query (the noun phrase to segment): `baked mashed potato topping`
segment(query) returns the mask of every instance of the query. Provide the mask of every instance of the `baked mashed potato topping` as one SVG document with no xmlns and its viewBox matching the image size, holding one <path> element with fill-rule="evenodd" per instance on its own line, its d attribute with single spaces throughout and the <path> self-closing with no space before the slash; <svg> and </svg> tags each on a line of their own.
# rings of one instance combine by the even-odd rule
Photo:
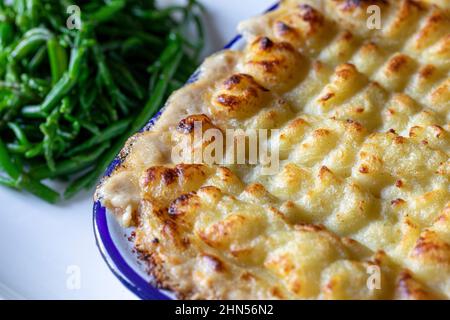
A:
<svg viewBox="0 0 450 320">
<path fill-rule="evenodd" d="M 136 227 L 135 247 L 147 256 L 156 282 L 182 298 L 195 299 L 450 299 L 450 0 L 372 0 L 284 0 L 277 10 L 242 23 L 239 28 L 249 45 L 242 51 L 223 51 L 208 58 L 202 66 L 199 80 L 174 93 L 167 103 L 165 111 L 152 128 L 131 138 L 121 153 L 123 163 L 99 185 L 95 196 L 125 225 Z M 204 164 L 171 163 L 171 149 L 184 135 L 192 135 L 194 121 L 202 122 L 203 128 L 259 128 L 280 130 L 280 170 L 276 175 L 262 176 L 260 165 L 213 166 Z M 367 8 L 375 4 L 381 9 L 382 29 L 369 29 Z M 373 269 L 381 272 L 376 286 L 369 285 Z"/>
</svg>

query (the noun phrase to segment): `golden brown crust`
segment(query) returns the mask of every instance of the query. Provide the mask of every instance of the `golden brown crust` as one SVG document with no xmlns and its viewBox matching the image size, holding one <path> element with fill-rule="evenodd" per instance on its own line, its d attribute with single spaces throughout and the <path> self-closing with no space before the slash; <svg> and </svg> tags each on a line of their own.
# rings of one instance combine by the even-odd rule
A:
<svg viewBox="0 0 450 320">
<path fill-rule="evenodd" d="M 136 246 L 151 262 L 152 272 L 160 286 L 170 289 L 184 299 L 450 299 L 450 293 L 450 77 L 450 2 L 446 0 L 423 1 L 403 0 L 284 0 L 278 10 L 240 24 L 248 45 L 242 52 L 224 51 L 208 59 L 203 66 L 200 80 L 176 92 L 168 103 L 165 112 L 152 130 L 130 139 L 123 152 L 124 163 L 98 187 L 96 197 L 126 224 L 136 226 Z M 229 128 L 251 128 L 280 129 L 280 170 L 273 176 L 262 176 L 260 165 L 231 165 L 227 167 L 171 162 L 171 148 L 187 137 L 193 138 L 195 123 L 222 132 Z M 380 6 L 382 21 L 381 29 L 367 28 L 368 9 L 374 5 Z M 214 139 L 191 146 L 190 154 L 205 149 Z"/>
<path fill-rule="evenodd" d="M 245 119 L 255 114 L 264 104 L 269 98 L 268 90 L 259 84 L 255 80 L 251 75 L 239 73 L 240 74 L 235 74 L 225 80 L 218 90 L 214 94 L 212 98 L 210 110 L 212 115 L 217 118 L 232 119 Z"/>
<path fill-rule="evenodd" d="M 254 77 L 256 81 L 260 83 L 267 88 L 276 91 L 287 91 L 302 77 L 302 66 L 304 62 L 298 51 L 288 42 L 273 42 L 269 37 L 259 37 L 253 41 L 248 50 L 243 65 L 243 71 Z"/>
</svg>

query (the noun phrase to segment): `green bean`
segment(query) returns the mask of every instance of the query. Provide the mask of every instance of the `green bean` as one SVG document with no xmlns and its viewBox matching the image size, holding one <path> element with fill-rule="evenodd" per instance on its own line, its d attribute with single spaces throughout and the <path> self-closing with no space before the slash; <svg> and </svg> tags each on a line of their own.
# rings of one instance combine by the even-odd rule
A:
<svg viewBox="0 0 450 320">
<path fill-rule="evenodd" d="M 0 185 L 1 185 L 12 188 L 17 189 L 18 189 L 17 183 L 13 180 L 7 177 L 4 177 L 0 175 Z"/>
<path fill-rule="evenodd" d="M 94 136 L 88 140 L 74 148 L 67 153 L 68 157 L 78 153 L 86 150 L 94 146 L 104 142 L 112 139 L 124 133 L 127 128 L 132 121 L 129 119 L 124 119 L 114 123 L 110 126 L 104 130 L 98 135 Z"/>
<path fill-rule="evenodd" d="M 19 125 L 23 131 L 24 131 L 28 138 L 31 144 L 31 148 L 35 144 L 43 140 L 43 136 L 41 131 L 37 129 L 40 122 L 36 122 L 30 119 L 30 123 L 20 123 Z"/>
<path fill-rule="evenodd" d="M 79 119 L 80 126 L 89 131 L 93 134 L 95 135 L 99 135 L 100 133 L 100 129 L 94 124 L 86 121 L 80 120 Z"/>
<path fill-rule="evenodd" d="M 103 4 L 103 2 L 93 1 L 91 1 L 85 5 L 84 8 L 86 10 L 89 12 L 98 11 Z"/>
<path fill-rule="evenodd" d="M 55 191 L 42 183 L 22 174 L 20 179 L 18 181 L 18 187 L 24 189 L 42 199 L 52 204 L 57 203 L 60 199 L 60 194 Z"/>
<path fill-rule="evenodd" d="M 8 122 L 8 127 L 13 131 L 17 139 L 21 146 L 28 147 L 30 146 L 30 143 L 28 139 L 23 131 L 16 123 L 12 122 L 10 122 L 9 124 Z"/>
<path fill-rule="evenodd" d="M 88 110 L 91 108 L 95 101 L 97 97 L 98 93 L 98 89 L 91 81 L 90 84 L 82 87 L 80 91 L 80 103 L 82 107 L 84 110 Z"/>
<path fill-rule="evenodd" d="M 41 106 L 41 112 L 47 112 L 51 111 L 56 104 L 64 97 L 75 84 L 77 80 L 81 64 L 86 52 L 86 47 L 81 47 L 73 49 L 70 62 L 69 71 L 65 73 L 58 82 L 52 89 L 45 99 Z"/>
<path fill-rule="evenodd" d="M 56 140 L 56 132 L 58 124 L 59 110 L 55 109 L 48 117 L 45 123 L 41 124 L 39 128 L 44 135 L 43 145 L 44 153 L 45 158 L 48 166 L 51 170 L 55 169 L 54 153 Z"/>
<path fill-rule="evenodd" d="M 40 108 L 41 112 L 46 113 L 52 110 L 61 100 L 69 91 L 75 84 L 76 82 L 70 77 L 68 73 L 65 73 L 62 77 L 52 89 L 48 94 L 45 99 Z"/>
<path fill-rule="evenodd" d="M 85 174 L 72 182 L 67 188 L 64 193 L 64 198 L 69 199 L 82 190 L 86 188 L 92 187 L 96 182 L 98 178 L 106 168 L 106 167 L 115 157 L 120 150 L 123 144 L 126 139 L 123 135 L 114 145 L 114 146 L 105 152 L 98 160 L 97 164 L 94 169 Z"/>
<path fill-rule="evenodd" d="M 149 33 L 139 32 L 139 31 L 134 33 L 134 36 L 141 40 L 145 43 L 149 45 L 154 49 L 162 47 L 164 45 L 164 41 L 160 38 Z"/>
<path fill-rule="evenodd" d="M 24 74 L 21 75 L 22 85 L 22 90 L 29 91 L 30 91 L 30 96 L 33 95 L 39 95 L 42 97 L 41 98 L 47 94 L 49 92 L 50 88 L 50 83 L 45 79 L 41 79 L 36 77 L 32 77 L 28 75 Z"/>
<path fill-rule="evenodd" d="M 179 51 L 173 60 L 163 68 L 161 76 L 159 81 L 156 85 L 153 93 L 150 99 L 143 109 L 132 124 L 131 127 L 131 131 L 135 132 L 142 128 L 144 125 L 162 104 L 167 88 L 171 79 L 179 66 L 181 59 L 183 55 L 183 52 Z M 180 45 L 176 39 L 173 43 L 173 47 L 174 46 Z M 167 48 L 167 50 L 172 50 L 172 48 Z"/>
<path fill-rule="evenodd" d="M 98 63 L 100 76 L 103 83 L 106 87 L 109 93 L 114 100 L 117 103 L 124 114 L 127 115 L 129 112 L 126 99 L 116 86 L 112 77 L 109 69 L 106 63 L 104 55 L 98 44 L 93 47 L 95 57 L 96 57 Z"/>
<path fill-rule="evenodd" d="M 32 177 L 39 180 L 58 177 L 72 174 L 83 170 L 94 163 L 94 161 L 98 159 L 110 146 L 110 141 L 104 143 L 94 150 L 85 154 L 78 155 L 67 160 L 62 161 L 56 166 L 54 171 L 50 170 L 46 165 L 34 168 L 31 172 Z"/>
<path fill-rule="evenodd" d="M 6 112 L 2 117 L 0 120 L 0 130 L 4 128 L 6 124 L 14 118 L 19 111 L 22 103 L 22 97 L 19 95 L 15 95 L 9 99 L 7 103 L 8 107 Z"/>
<path fill-rule="evenodd" d="M 43 62 L 47 52 L 47 47 L 44 45 L 42 45 L 37 51 L 36 53 L 30 61 L 30 62 L 28 65 L 28 69 L 31 71 L 35 71 L 42 63 Z"/>
<path fill-rule="evenodd" d="M 10 92 L 14 94 L 14 97 L 20 100 L 22 98 L 26 100 L 34 100 L 39 99 L 39 97 L 37 93 L 32 90 L 26 83 L 17 84 L 12 82 L 1 82 L 0 87 L 1 88 L 7 88 L 11 91 Z M 12 98 L 11 101 L 13 100 Z"/>
<path fill-rule="evenodd" d="M 127 54 L 132 51 L 142 49 L 144 46 L 144 42 L 140 39 L 136 37 L 133 37 L 129 38 L 123 42 L 120 42 L 118 48 L 120 48 L 123 54 Z"/>
<path fill-rule="evenodd" d="M 180 45 L 178 42 L 178 37 L 173 34 L 171 34 L 171 38 L 176 37 L 177 37 L 177 40 L 172 40 L 170 44 L 166 48 L 163 52 L 158 60 L 151 66 L 146 70 L 149 72 L 154 72 L 160 69 L 170 61 L 180 50 Z"/>
<path fill-rule="evenodd" d="M 44 119 L 45 119 L 47 115 L 43 112 L 41 111 L 41 107 L 38 105 L 29 105 L 31 106 L 26 106 L 21 109 L 21 113 L 25 118 Z"/>
<path fill-rule="evenodd" d="M 75 139 L 77 135 L 76 132 L 69 132 L 63 129 L 59 128 L 56 130 L 56 134 L 60 137 L 65 140 L 73 140 Z"/>
<path fill-rule="evenodd" d="M 75 81 L 78 79 L 78 75 L 80 74 L 81 65 L 83 64 L 85 56 L 87 49 L 87 45 L 82 45 L 82 46 L 72 49 L 71 56 L 71 58 L 69 66 L 69 75 L 72 80 Z"/>
<path fill-rule="evenodd" d="M 71 98 L 70 96 L 66 95 L 62 100 L 60 110 L 61 113 L 66 114 L 70 114 L 73 110 L 74 106 L 74 102 Z"/>
<path fill-rule="evenodd" d="M 119 82 L 131 92 L 133 92 L 135 96 L 139 99 L 143 99 L 145 94 L 144 90 L 143 89 L 136 80 L 130 71 L 122 65 L 116 64 L 115 67 L 117 70 L 117 76 L 121 76 L 123 79 Z"/>
<path fill-rule="evenodd" d="M 69 67 L 69 71 L 65 73 L 57 83 L 46 97 L 44 101 L 41 106 L 41 112 L 47 112 L 51 111 L 56 104 L 61 101 L 62 97 L 68 93 L 70 89 L 74 86 L 78 77 L 80 67 L 86 52 L 86 47 L 80 47 L 72 50 L 71 59 Z"/>
<path fill-rule="evenodd" d="M 117 110 L 114 107 L 103 95 L 101 95 L 98 100 L 103 110 L 107 111 L 107 115 L 105 113 L 104 116 L 106 117 L 108 115 L 110 120 L 113 121 L 117 121 L 119 118 Z"/>
<path fill-rule="evenodd" d="M 54 86 L 62 76 L 67 69 L 67 56 L 65 50 L 61 46 L 56 38 L 53 37 L 47 41 L 47 48 L 51 70 L 52 78 L 52 83 Z"/>
<path fill-rule="evenodd" d="M 40 28 L 36 28 L 27 32 L 11 53 L 11 58 L 17 61 L 23 58 L 30 53 L 36 50 L 40 47 L 40 45 L 46 42 L 51 36 L 47 29 Z"/>
<path fill-rule="evenodd" d="M 28 149 L 26 146 L 14 143 L 10 143 L 6 145 L 9 152 L 16 154 L 24 154 L 27 150 Z"/>
<path fill-rule="evenodd" d="M 44 152 L 43 143 L 39 143 L 37 144 L 29 149 L 29 150 L 25 152 L 25 157 L 29 159 L 43 154 Z"/>
<path fill-rule="evenodd" d="M 108 5 L 103 5 L 99 10 L 90 15 L 90 20 L 93 21 L 98 24 L 106 22 L 114 17 L 116 13 L 123 9 L 125 6 L 126 2 L 123 0 L 112 0 L 112 1 L 107 4 Z"/>
<path fill-rule="evenodd" d="M 2 22 L 0 25 L 0 48 L 4 48 L 8 46 L 11 42 L 13 39 L 13 28 L 10 23 L 6 22 Z"/>
<path fill-rule="evenodd" d="M 38 4 L 36 0 L 27 0 L 27 15 L 29 18 L 30 25 L 33 27 L 35 27 L 39 24 L 38 17 Z"/>
<path fill-rule="evenodd" d="M 12 91 L 19 92 L 21 89 L 21 87 L 19 83 L 13 82 L 0 81 L 0 89 L 8 89 Z"/>
<path fill-rule="evenodd" d="M 76 138 L 80 132 L 81 128 L 81 125 L 79 120 L 69 114 L 64 114 L 63 117 L 66 120 L 70 123 L 72 130 L 70 133 L 70 134 L 72 137 L 72 139 Z"/>
<path fill-rule="evenodd" d="M 11 179 L 16 180 L 20 177 L 20 172 L 11 160 L 6 147 L 2 140 L 0 138 L 0 170 L 6 173 Z"/>
<path fill-rule="evenodd" d="M 6 69 L 5 79 L 4 80 L 8 82 L 20 82 L 19 71 L 19 67 L 16 61 L 9 61 L 9 62 Z"/>
<path fill-rule="evenodd" d="M 72 50 L 71 59 L 69 69 L 61 78 L 46 97 L 41 107 L 41 112 L 47 112 L 51 111 L 54 106 L 61 100 L 63 96 L 67 94 L 69 91 L 75 84 L 78 77 L 80 67 L 86 51 L 85 46 L 80 48 L 76 48 Z"/>
<path fill-rule="evenodd" d="M 156 85 L 157 81 L 159 77 L 159 72 L 154 72 L 151 76 L 149 80 L 149 84 L 148 89 L 149 92 L 153 92 Z"/>
<path fill-rule="evenodd" d="M 0 169 L 4 172 L 9 176 L 10 180 L 14 181 L 16 186 L 21 189 L 23 188 L 50 203 L 54 203 L 58 201 L 60 197 L 58 193 L 36 180 L 30 178 L 26 175 L 21 173 L 21 171 L 16 164 L 11 161 L 11 158 L 2 140 L 0 138 Z"/>
<path fill-rule="evenodd" d="M 71 198 L 81 191 L 82 190 L 91 186 L 92 186 L 93 182 L 91 181 L 96 181 L 101 172 L 96 169 L 93 169 L 81 177 L 71 183 L 66 189 L 64 193 L 64 197 L 66 200 Z"/>
</svg>

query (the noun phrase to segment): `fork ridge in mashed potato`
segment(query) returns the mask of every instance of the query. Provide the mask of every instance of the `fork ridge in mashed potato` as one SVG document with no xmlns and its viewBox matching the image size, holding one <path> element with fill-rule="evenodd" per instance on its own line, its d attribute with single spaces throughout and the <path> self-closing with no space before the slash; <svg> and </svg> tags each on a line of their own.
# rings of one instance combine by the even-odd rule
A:
<svg viewBox="0 0 450 320">
<path fill-rule="evenodd" d="M 239 24 L 239 29 L 248 44 L 243 51 L 224 50 L 207 59 L 201 67 L 199 80 L 174 93 L 154 127 L 129 139 L 121 154 L 124 162 L 98 186 L 96 196 L 124 225 L 136 227 L 135 246 L 150 257 L 152 273 L 159 285 L 172 291 L 180 298 L 197 299 L 450 299 L 450 293 L 450 26 L 450 0 L 409 1 L 375 0 L 285 0 L 275 11 Z M 238 165 L 220 166 L 171 162 L 171 148 L 184 137 L 191 135 L 195 122 L 201 122 L 203 127 L 224 130 L 231 128 L 279 129 L 280 169 L 274 176 L 261 175 L 261 165 Z M 381 29 L 367 28 L 368 8 L 374 4 L 381 10 Z"/>
</svg>

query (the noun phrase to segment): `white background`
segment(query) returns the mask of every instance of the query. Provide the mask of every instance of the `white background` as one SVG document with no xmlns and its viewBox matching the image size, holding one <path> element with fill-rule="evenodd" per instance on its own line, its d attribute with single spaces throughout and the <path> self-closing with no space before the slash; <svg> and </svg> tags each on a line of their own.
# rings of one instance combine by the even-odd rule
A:
<svg viewBox="0 0 450 320">
<path fill-rule="evenodd" d="M 92 225 L 92 191 L 84 193 L 73 200 L 56 206 L 48 205 L 33 197 L 0 187 L 0 298 L 51 299 L 135 299 L 135 296 L 124 287 L 109 270 L 101 257 L 95 244 Z M 274 0 L 199 0 L 205 4 L 208 12 L 205 18 L 207 26 L 208 45 L 206 50 L 208 54 L 223 47 L 236 33 L 236 27 L 238 22 L 263 11 L 276 1 Z M 80 289 L 73 288 L 69 272 L 80 270 Z"/>
</svg>

